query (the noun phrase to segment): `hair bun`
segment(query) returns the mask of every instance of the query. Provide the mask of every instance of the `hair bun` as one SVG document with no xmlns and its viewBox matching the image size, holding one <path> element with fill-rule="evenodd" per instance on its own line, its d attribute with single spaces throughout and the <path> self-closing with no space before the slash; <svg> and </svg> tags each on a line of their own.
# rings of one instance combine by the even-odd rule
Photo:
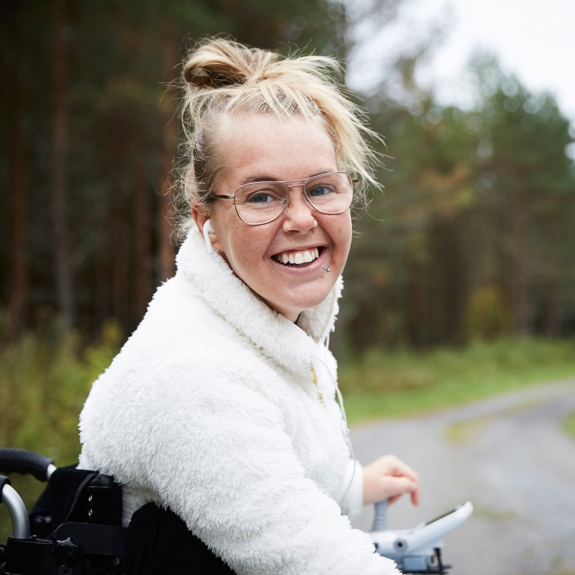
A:
<svg viewBox="0 0 575 575">
<path fill-rule="evenodd" d="M 195 50 L 185 63 L 183 73 L 185 81 L 195 87 L 201 89 L 215 89 L 235 85 L 241 85 L 258 76 L 264 71 L 267 65 L 277 60 L 277 55 L 266 51 L 247 48 L 239 43 L 228 40 L 218 39 L 202 46 Z"/>
</svg>

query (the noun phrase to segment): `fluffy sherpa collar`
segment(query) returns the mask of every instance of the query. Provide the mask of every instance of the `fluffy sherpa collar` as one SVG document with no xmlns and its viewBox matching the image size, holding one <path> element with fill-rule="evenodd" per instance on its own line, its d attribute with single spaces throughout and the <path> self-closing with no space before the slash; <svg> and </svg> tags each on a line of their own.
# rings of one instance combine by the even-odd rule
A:
<svg viewBox="0 0 575 575">
<path fill-rule="evenodd" d="M 320 343 L 333 331 L 338 309 L 338 300 L 341 294 L 343 283 L 341 275 L 337 280 L 328 297 L 319 306 L 303 312 L 297 327 L 282 315 L 273 310 L 257 297 L 244 282 L 234 275 L 227 263 L 218 254 L 208 254 L 203 237 L 195 227 L 189 233 L 181 247 L 176 259 L 178 269 L 176 277 L 183 276 L 188 286 L 216 313 L 232 325 L 259 349 L 289 369 L 302 361 L 302 349 L 309 349 L 311 359 L 315 345 L 311 342 Z"/>
</svg>

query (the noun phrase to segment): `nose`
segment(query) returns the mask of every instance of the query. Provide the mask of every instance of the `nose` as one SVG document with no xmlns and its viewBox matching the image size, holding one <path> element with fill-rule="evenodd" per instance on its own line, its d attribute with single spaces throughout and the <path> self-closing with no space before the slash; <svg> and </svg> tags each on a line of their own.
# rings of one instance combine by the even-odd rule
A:
<svg viewBox="0 0 575 575">
<path fill-rule="evenodd" d="M 307 232 L 319 225 L 313 214 L 314 210 L 305 197 L 302 184 L 296 186 L 290 186 L 290 196 L 289 203 L 283 214 L 283 230 L 287 232 L 292 231 Z"/>
</svg>

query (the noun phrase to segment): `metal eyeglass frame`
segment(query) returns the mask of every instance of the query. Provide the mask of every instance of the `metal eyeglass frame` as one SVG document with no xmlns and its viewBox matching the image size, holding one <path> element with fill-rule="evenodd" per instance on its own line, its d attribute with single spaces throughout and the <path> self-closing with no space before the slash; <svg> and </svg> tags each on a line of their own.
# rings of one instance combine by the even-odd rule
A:
<svg viewBox="0 0 575 575">
<path fill-rule="evenodd" d="M 264 225 L 277 219 L 284 212 L 290 201 L 292 187 L 302 187 L 303 193 L 310 206 L 316 211 L 328 215 L 337 215 L 349 210 L 353 202 L 354 188 L 354 184 L 358 183 L 358 179 L 352 177 L 348 172 L 338 171 L 334 172 L 328 172 L 300 180 L 280 181 L 273 180 L 257 182 L 248 182 L 237 187 L 233 195 L 228 195 L 216 194 L 212 195 L 213 198 L 226 199 L 233 199 L 236 212 L 241 221 L 247 225 L 254 226 Z M 283 207 L 277 215 L 267 221 L 255 223 L 246 222 L 240 215 L 235 200 L 237 192 L 241 188 L 259 183 L 264 184 L 276 183 L 285 185 L 288 189 L 288 194 L 284 202 Z M 306 185 L 309 181 L 332 174 L 344 174 L 348 176 L 352 183 L 352 191 L 351 200 L 349 206 L 343 210 L 336 212 L 325 212 L 317 208 L 313 203 L 307 194 Z M 293 182 L 301 182 L 298 184 L 293 184 Z"/>
</svg>

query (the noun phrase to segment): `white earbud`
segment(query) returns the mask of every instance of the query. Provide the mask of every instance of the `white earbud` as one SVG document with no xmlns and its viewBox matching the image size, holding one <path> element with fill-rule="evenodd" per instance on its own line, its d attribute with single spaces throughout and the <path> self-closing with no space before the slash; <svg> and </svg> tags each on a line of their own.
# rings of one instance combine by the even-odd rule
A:
<svg viewBox="0 0 575 575">
<path fill-rule="evenodd" d="M 213 250 L 211 242 L 209 236 L 209 232 L 214 232 L 210 224 L 210 220 L 209 219 L 204 223 L 203 228 L 203 233 L 208 253 L 213 253 Z"/>
</svg>

